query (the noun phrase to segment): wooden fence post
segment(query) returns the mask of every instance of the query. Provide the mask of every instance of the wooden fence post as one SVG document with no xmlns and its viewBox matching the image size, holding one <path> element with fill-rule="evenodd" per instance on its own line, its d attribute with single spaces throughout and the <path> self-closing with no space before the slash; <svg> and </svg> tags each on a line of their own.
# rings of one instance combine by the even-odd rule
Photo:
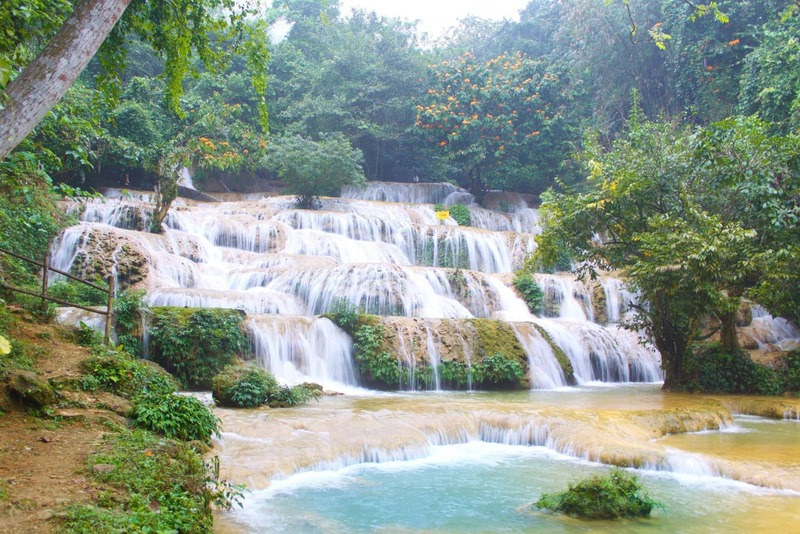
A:
<svg viewBox="0 0 800 534">
<path fill-rule="evenodd" d="M 47 292 L 49 280 L 50 255 L 49 250 L 45 255 L 44 259 L 43 270 L 42 296 L 41 309 L 43 315 L 46 315 L 47 309 Z"/>
<path fill-rule="evenodd" d="M 113 313 L 113 308 L 115 289 L 115 279 L 113 275 L 109 275 L 107 279 L 108 281 L 108 298 L 105 331 L 105 337 L 104 341 L 106 346 L 109 344 L 111 325 Z"/>
</svg>

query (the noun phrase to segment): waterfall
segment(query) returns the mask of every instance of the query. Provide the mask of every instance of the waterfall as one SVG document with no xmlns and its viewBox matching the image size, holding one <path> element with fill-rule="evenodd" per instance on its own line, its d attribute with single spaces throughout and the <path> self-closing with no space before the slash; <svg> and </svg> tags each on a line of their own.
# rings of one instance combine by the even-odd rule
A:
<svg viewBox="0 0 800 534">
<path fill-rule="evenodd" d="M 411 203 L 421 203 L 434 204 L 443 203 L 451 193 L 465 192 L 452 184 L 444 183 L 402 183 L 380 182 L 369 182 L 366 188 L 357 188 L 349 186 L 344 187 L 342 191 L 342 197 L 347 198 L 377 201 Z"/>
<path fill-rule="evenodd" d="M 550 389 L 567 386 L 567 380 L 551 346 L 532 324 L 516 323 L 512 326 L 518 339 L 522 344 L 528 356 L 530 370 L 531 384 L 534 389 Z"/>
<path fill-rule="evenodd" d="M 250 341 L 258 362 L 275 375 L 290 383 L 299 383 L 310 377 L 325 386 L 340 385 L 357 386 L 356 372 L 350 355 L 352 351 L 352 343 L 349 337 L 326 318 L 318 318 L 287 316 L 255 316 L 248 321 L 247 330 Z"/>
<path fill-rule="evenodd" d="M 605 327 L 586 321 L 571 320 L 567 321 L 542 320 L 538 322 L 566 354 L 571 362 L 578 382 L 583 383 L 599 381 L 604 382 L 653 382 L 661 380 L 660 359 L 655 349 L 642 346 L 635 334 L 614 326 Z"/>
<path fill-rule="evenodd" d="M 434 342 L 432 330 L 426 326 L 426 348 L 431 366 L 434 380 L 434 390 L 441 390 L 441 380 L 439 374 L 439 365 L 440 359 L 436 343 Z"/>
<path fill-rule="evenodd" d="M 546 295 L 545 320 L 532 315 L 512 285 L 513 272 L 534 249 L 539 215 L 521 195 L 493 193 L 489 208 L 477 207 L 467 193 L 450 184 L 406 184 L 371 182 L 366 189 L 345 189 L 342 198 L 322 198 L 320 210 L 297 210 L 293 197 L 241 197 L 225 202 L 178 201 L 165 220 L 166 231 L 160 235 L 140 231 L 148 226 L 151 207 L 143 194 L 120 195 L 111 190 L 112 200 L 77 202 L 67 207 L 80 215 L 81 223 L 65 230 L 51 248 L 55 267 L 91 276 L 114 273 L 120 288 L 146 288 L 148 304 L 157 306 L 236 308 L 246 313 L 248 334 L 258 361 L 284 382 L 313 381 L 351 387 L 358 384 L 349 337 L 321 315 L 332 312 L 341 300 L 378 317 L 394 336 L 393 355 L 410 371 L 401 388 L 441 389 L 440 364 L 457 361 L 464 365 L 471 381 L 472 364 L 486 355 L 475 351 L 475 331 L 467 321 L 476 318 L 512 322 L 513 333 L 527 358 L 531 387 L 538 389 L 559 388 L 568 384 L 554 352 L 557 348 L 570 359 L 578 382 L 661 380 L 657 353 L 640 345 L 632 334 L 593 323 L 596 316 L 613 323 L 623 317 L 632 298 L 620 281 L 604 277 L 602 287 L 574 281 L 569 275 L 535 275 Z M 468 203 L 474 226 L 443 225 L 437 220 L 432 203 Z M 600 293 L 605 295 L 605 312 L 595 311 Z M 549 340 L 536 329 L 537 325 L 549 333 Z"/>
<path fill-rule="evenodd" d="M 770 344 L 778 346 L 781 350 L 790 350 L 800 345 L 800 329 L 790 322 L 783 318 L 778 317 L 774 317 L 765 309 L 761 306 L 757 305 L 753 305 L 751 309 L 752 319 L 751 327 L 748 331 L 760 348 Z"/>
<path fill-rule="evenodd" d="M 638 302 L 638 296 L 630 291 L 622 281 L 616 278 L 609 277 L 605 277 L 599 280 L 604 292 L 605 302 L 605 310 L 608 323 L 619 323 L 631 309 L 631 305 Z"/>
<path fill-rule="evenodd" d="M 593 321 L 594 315 L 590 290 L 585 284 L 576 282 L 570 274 L 563 276 L 557 275 L 537 274 L 536 279 L 545 294 L 545 316 L 550 317 L 557 317 L 582 321 Z"/>
</svg>

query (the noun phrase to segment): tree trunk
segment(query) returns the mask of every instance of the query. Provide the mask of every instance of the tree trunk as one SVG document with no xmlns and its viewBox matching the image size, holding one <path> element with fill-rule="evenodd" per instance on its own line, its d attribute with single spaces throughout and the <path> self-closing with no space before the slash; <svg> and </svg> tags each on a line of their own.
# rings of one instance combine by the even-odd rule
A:
<svg viewBox="0 0 800 534">
<path fill-rule="evenodd" d="M 685 330 L 673 324 L 668 298 L 662 295 L 658 295 L 651 302 L 652 311 L 649 318 L 652 323 L 651 330 L 653 341 L 661 355 L 662 365 L 665 375 L 663 390 L 682 390 L 686 384 L 685 368 L 689 343 Z"/>
<path fill-rule="evenodd" d="M 83 0 L 76 6 L 74 11 L 36 59 L 25 68 L 22 73 L 6 87 L 7 98 L 6 107 L 0 111 L 0 162 L 36 127 L 54 105 L 58 103 L 95 54 L 127 7 L 132 0 Z"/>
<path fill-rule="evenodd" d="M 720 342 L 722 347 L 726 352 L 731 353 L 738 350 L 740 347 L 736 330 L 736 311 L 728 313 L 718 313 L 717 316 L 721 323 L 720 336 Z"/>
<path fill-rule="evenodd" d="M 486 185 L 482 178 L 480 166 L 476 166 L 467 172 L 467 180 L 469 184 L 469 189 L 475 200 L 479 204 L 481 204 L 485 198 L 488 188 L 487 183 Z"/>
</svg>

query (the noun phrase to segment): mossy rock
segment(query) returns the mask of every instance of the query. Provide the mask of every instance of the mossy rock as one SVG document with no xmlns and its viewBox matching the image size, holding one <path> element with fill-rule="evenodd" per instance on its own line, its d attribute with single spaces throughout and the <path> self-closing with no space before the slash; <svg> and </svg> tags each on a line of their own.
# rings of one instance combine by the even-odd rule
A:
<svg viewBox="0 0 800 534">
<path fill-rule="evenodd" d="M 602 324 L 607 324 L 609 320 L 607 310 L 607 302 L 605 291 L 602 284 L 595 282 L 592 286 L 591 303 L 594 313 L 595 322 Z"/>
<path fill-rule="evenodd" d="M 654 507 L 662 507 L 661 504 L 651 499 L 637 477 L 615 467 L 605 476 L 598 475 L 570 486 L 568 490 L 553 494 L 543 494 L 535 506 L 541 508 L 563 513 L 573 517 L 585 519 L 611 519 L 648 517 Z"/>
<path fill-rule="evenodd" d="M 477 357 L 477 361 L 473 361 L 473 368 L 476 380 L 475 387 L 489 389 L 519 389 L 531 387 L 526 378 L 529 367 L 527 354 L 511 326 L 503 321 L 488 319 L 470 319 L 469 321 L 475 331 L 474 353 Z M 498 366 L 504 369 L 499 375 L 495 371 L 499 370 Z M 502 360 L 509 360 L 505 364 Z M 481 373 L 482 365 L 485 369 Z"/>
<path fill-rule="evenodd" d="M 513 329 L 509 324 L 502 321 L 490 319 L 470 319 L 469 321 L 474 327 L 477 337 L 474 352 L 479 355 L 486 356 L 502 352 L 508 356 L 517 359 L 526 364 L 527 364 L 527 353 L 517 338 L 516 334 Z"/>
<path fill-rule="evenodd" d="M 35 372 L 22 370 L 13 372 L 8 376 L 7 385 L 12 397 L 17 399 L 25 406 L 39 408 L 50 405 L 55 404 L 57 400 L 57 393 L 46 380 L 40 377 Z"/>
</svg>

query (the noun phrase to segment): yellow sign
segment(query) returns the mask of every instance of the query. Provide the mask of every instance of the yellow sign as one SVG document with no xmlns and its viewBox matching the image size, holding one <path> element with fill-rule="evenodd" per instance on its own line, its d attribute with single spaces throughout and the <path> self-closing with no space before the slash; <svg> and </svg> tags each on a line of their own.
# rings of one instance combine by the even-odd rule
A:
<svg viewBox="0 0 800 534">
<path fill-rule="evenodd" d="M 445 220 L 449 218 L 450 216 L 449 211 L 437 211 L 436 214 L 436 218 L 439 220 Z"/>
</svg>

